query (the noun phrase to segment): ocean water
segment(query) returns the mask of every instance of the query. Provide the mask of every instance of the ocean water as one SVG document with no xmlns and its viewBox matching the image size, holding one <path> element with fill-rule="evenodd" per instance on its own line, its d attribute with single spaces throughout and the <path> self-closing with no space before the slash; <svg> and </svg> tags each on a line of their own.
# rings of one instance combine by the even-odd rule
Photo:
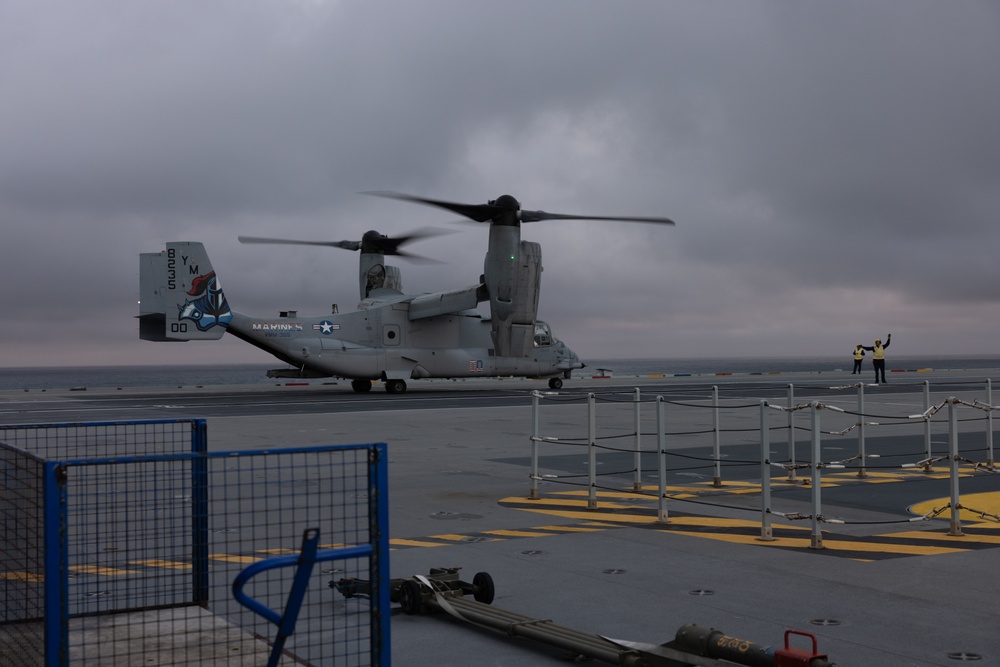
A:
<svg viewBox="0 0 1000 667">
<path fill-rule="evenodd" d="M 222 385 L 271 385 L 287 381 L 267 378 L 265 372 L 276 364 L 252 365 L 129 366 L 45 368 L 0 368 L 0 390 L 50 390 L 84 388 L 150 387 L 168 387 Z M 695 375 L 723 373 L 745 374 L 796 373 L 818 373 L 851 370 L 853 362 L 851 358 L 764 358 L 586 359 L 587 368 L 573 372 L 579 377 L 600 374 L 599 369 L 606 369 L 616 376 L 689 373 Z M 943 356 L 939 357 L 889 357 L 886 370 L 915 370 L 925 368 L 944 370 L 1000 369 L 1000 356 Z M 867 373 L 871 368 L 870 359 L 866 357 L 863 368 Z"/>
</svg>

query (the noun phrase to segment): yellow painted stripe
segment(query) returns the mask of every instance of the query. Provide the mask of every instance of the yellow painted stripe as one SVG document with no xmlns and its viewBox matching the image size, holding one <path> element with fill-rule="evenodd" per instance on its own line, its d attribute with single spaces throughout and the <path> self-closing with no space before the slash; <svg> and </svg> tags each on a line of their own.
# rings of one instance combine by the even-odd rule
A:
<svg viewBox="0 0 1000 667">
<path fill-rule="evenodd" d="M 589 521 L 584 523 L 586 525 L 593 526 L 603 528 L 614 528 L 619 527 L 617 524 L 600 522 L 598 521 Z"/>
<path fill-rule="evenodd" d="M 759 545 L 806 547 L 810 545 L 811 539 L 781 537 L 777 537 L 773 540 L 767 541 L 760 540 L 758 535 L 718 534 L 714 534 L 674 530 L 662 530 L 658 532 L 662 532 L 668 534 L 707 538 L 731 543 Z"/>
<path fill-rule="evenodd" d="M 493 530 L 481 531 L 485 534 L 494 535 L 505 537 L 538 537 L 547 536 L 547 533 L 539 532 L 534 532 L 522 530 L 513 530 L 499 529 L 497 530 Z"/>
<path fill-rule="evenodd" d="M 258 553 L 262 553 L 272 555 L 285 555 L 297 553 L 301 552 L 296 550 L 285 548 L 274 548 L 272 549 L 266 549 L 254 550 Z"/>
<path fill-rule="evenodd" d="M 670 518 L 670 523 L 677 525 L 704 526 L 708 526 L 720 528 L 745 528 L 754 529 L 759 531 L 761 524 L 759 521 L 755 521 L 710 517 L 694 517 L 686 516 L 684 517 Z M 791 530 L 795 531 L 800 530 L 806 531 L 811 530 L 804 526 L 785 525 L 781 525 L 780 530 Z"/>
<path fill-rule="evenodd" d="M 574 507 L 585 506 L 587 502 L 586 498 L 578 499 L 548 498 L 542 501 L 530 501 L 531 504 L 543 504 L 546 506 L 554 506 Z M 601 501 L 599 495 L 598 500 L 600 506 L 605 509 L 647 509 L 648 505 L 642 505 L 624 504 L 607 501 L 608 500 Z M 515 503 L 520 504 L 526 502 L 521 499 L 504 498 L 500 503 Z M 526 507 L 517 509 L 532 509 Z"/>
<path fill-rule="evenodd" d="M 468 539 L 469 535 L 453 534 L 439 534 L 430 536 L 431 538 L 452 541 L 464 541 Z"/>
<path fill-rule="evenodd" d="M 6 572 L 0 572 L 0 579 L 29 582 L 34 583 L 40 583 L 44 582 L 44 576 L 42 575 L 24 572 L 4 571 Z"/>
<path fill-rule="evenodd" d="M 937 547 L 925 545 L 905 545 L 881 543 L 867 543 L 838 540 L 832 541 L 824 541 L 824 545 L 835 550 L 860 551 L 866 552 L 923 555 L 934 555 L 964 552 L 968 549 L 958 548 Z"/>
<path fill-rule="evenodd" d="M 595 494 L 599 498 L 626 500 L 648 499 L 655 500 L 657 497 L 657 491 L 655 488 L 651 490 L 646 490 L 642 493 L 630 492 L 619 492 L 599 491 Z M 677 491 L 685 491 L 690 493 L 694 493 L 700 490 L 695 489 L 682 489 L 678 487 Z M 586 497 L 589 494 L 578 494 L 574 493 L 573 496 L 582 496 Z M 556 495 L 571 495 L 569 494 L 553 494 Z M 670 490 L 668 487 L 667 491 L 669 494 Z"/>
<path fill-rule="evenodd" d="M 823 541 L 823 546 L 829 551 L 848 551 L 921 555 L 934 555 L 965 552 L 967 549 L 924 546 L 917 546 L 880 543 L 870 543 L 828 539 Z M 661 531 L 671 533 L 711 539 L 732 543 L 804 548 L 811 547 L 811 538 L 795 538 L 779 537 L 772 541 L 762 541 L 754 537 L 749 536 L 679 531 Z"/>
<path fill-rule="evenodd" d="M 188 563 L 154 559 L 148 560 L 129 561 L 129 564 L 150 567 L 154 567 L 170 569 L 185 570 L 192 569 L 192 564 Z"/>
<path fill-rule="evenodd" d="M 949 535 L 946 531 L 907 531 L 909 532 L 893 533 L 882 535 L 880 537 L 913 539 L 924 540 L 954 540 L 958 542 L 971 542 L 989 544 L 1000 544 L 1000 535 L 965 534 L 960 536 Z M 964 526 L 968 529 L 972 526 Z"/>
<path fill-rule="evenodd" d="M 223 554 L 209 554 L 208 559 L 226 562 L 250 564 L 264 559 L 254 557 Z"/>
<path fill-rule="evenodd" d="M 341 543 L 335 543 L 331 544 L 326 544 L 318 545 L 318 549 L 332 549 L 349 548 L 357 545 Z"/>
<path fill-rule="evenodd" d="M 136 571 L 117 568 L 88 565 L 82 565 L 80 566 L 70 567 L 68 571 L 84 574 L 93 574 L 105 576 L 122 576 L 136 574 Z"/>
<path fill-rule="evenodd" d="M 866 484 L 882 484 L 902 482 L 906 480 L 900 479 L 890 479 L 879 477 L 870 476 L 866 478 L 859 478 L 856 474 L 852 476 L 853 480 L 860 481 Z M 844 479 L 844 482 L 852 481 Z"/>
<path fill-rule="evenodd" d="M 908 472 L 904 470 L 896 472 L 886 472 L 866 470 L 867 479 L 886 479 L 896 481 L 900 480 L 900 477 L 912 475 L 912 471 Z M 857 478 L 856 472 L 851 475 L 856 478 Z M 838 473 L 838 475 L 843 475 L 846 473 Z"/>
<path fill-rule="evenodd" d="M 393 538 L 389 540 L 390 546 L 402 546 L 425 547 L 434 547 L 447 546 L 444 544 L 424 541 L 407 539 Z"/>
<path fill-rule="evenodd" d="M 582 520 L 593 519 L 597 516 L 602 516 L 599 510 L 581 510 L 577 511 L 568 509 L 562 510 L 554 508 L 521 508 L 525 511 L 556 516 L 567 519 Z M 609 514 L 602 517 L 602 520 L 615 522 L 611 524 L 605 524 L 611 527 L 615 524 L 626 523 L 655 523 L 656 516 L 643 516 L 631 514 Z"/>
<path fill-rule="evenodd" d="M 976 512 L 985 512 L 996 515 L 1000 515 L 1000 492 L 995 491 L 969 494 L 963 494 L 960 499 L 960 505 L 975 511 L 960 510 L 959 519 L 965 521 L 980 521 L 984 519 Z M 910 511 L 918 516 L 923 515 L 937 508 L 946 507 L 950 502 L 950 498 L 936 498 L 911 505 Z M 946 509 L 938 518 L 950 518 L 951 509 Z M 1000 527 L 999 523 L 992 525 Z"/>
<path fill-rule="evenodd" d="M 652 487 L 642 487 L 644 494 L 639 494 L 622 491 L 621 492 L 597 491 L 598 497 L 606 495 L 612 497 L 631 498 L 647 496 L 651 494 L 655 497 L 659 487 L 654 486 Z M 681 493 L 685 493 L 698 494 L 704 491 L 704 487 L 688 486 L 666 486 L 665 491 L 672 494 Z M 583 491 L 563 491 L 555 492 L 550 495 L 554 496 L 588 497 L 589 493 L 588 489 Z"/>
<path fill-rule="evenodd" d="M 541 530 L 564 532 L 595 532 L 600 530 L 605 526 L 595 527 L 567 526 L 548 525 L 550 526 L 538 526 L 537 528 Z"/>
</svg>

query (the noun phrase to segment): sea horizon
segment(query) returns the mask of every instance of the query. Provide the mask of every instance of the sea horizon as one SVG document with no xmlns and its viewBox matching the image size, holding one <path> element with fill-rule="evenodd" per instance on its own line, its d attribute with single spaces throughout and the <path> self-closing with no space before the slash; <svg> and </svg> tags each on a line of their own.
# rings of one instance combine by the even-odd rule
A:
<svg viewBox="0 0 1000 667">
<path fill-rule="evenodd" d="M 168 364 L 0 368 L 0 390 L 49 390 L 83 388 L 152 387 L 221 385 L 269 385 L 289 381 L 266 377 L 267 369 L 279 367 L 275 363 L 231 364 Z M 741 374 L 820 373 L 850 372 L 854 361 L 850 357 L 703 357 L 681 358 L 619 358 L 585 359 L 586 368 L 574 371 L 574 377 L 607 374 L 624 377 L 655 374 L 689 374 L 694 375 Z M 1000 355 L 915 355 L 887 358 L 887 369 L 891 371 L 1000 369 Z M 871 372 L 871 360 L 867 356 L 863 366 L 865 372 Z"/>
</svg>

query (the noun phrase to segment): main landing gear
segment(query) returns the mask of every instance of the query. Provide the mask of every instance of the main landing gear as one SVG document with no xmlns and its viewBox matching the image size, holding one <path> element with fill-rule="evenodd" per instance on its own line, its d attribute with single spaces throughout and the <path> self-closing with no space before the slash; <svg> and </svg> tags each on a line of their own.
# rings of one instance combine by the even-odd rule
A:
<svg viewBox="0 0 1000 667">
<path fill-rule="evenodd" d="M 385 389 L 387 393 L 394 394 L 400 394 L 406 392 L 406 382 L 400 379 L 385 380 Z"/>
<path fill-rule="evenodd" d="M 562 379 L 557 377 L 549 378 L 548 384 L 550 389 L 557 390 L 561 389 L 563 385 Z"/>
<path fill-rule="evenodd" d="M 386 392 L 392 394 L 400 394 L 405 392 L 407 387 L 405 381 L 397 379 L 387 380 L 384 382 Z M 371 391 L 373 384 L 371 380 L 365 379 L 352 379 L 351 386 L 354 392 L 359 393 L 367 393 Z"/>
</svg>

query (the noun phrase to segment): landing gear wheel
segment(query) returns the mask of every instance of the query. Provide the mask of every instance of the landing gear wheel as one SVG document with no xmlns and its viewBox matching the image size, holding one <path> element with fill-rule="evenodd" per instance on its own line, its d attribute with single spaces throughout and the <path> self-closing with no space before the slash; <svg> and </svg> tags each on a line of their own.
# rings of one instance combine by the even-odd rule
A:
<svg viewBox="0 0 1000 667">
<path fill-rule="evenodd" d="M 474 575 L 473 582 L 473 596 L 476 601 L 486 604 L 491 604 L 494 599 L 495 593 L 494 583 L 491 575 L 485 572 L 480 572 Z"/>
<path fill-rule="evenodd" d="M 371 391 L 372 385 L 371 381 L 366 379 L 353 379 L 351 382 L 351 386 L 354 392 L 359 393 L 366 393 Z"/>
<path fill-rule="evenodd" d="M 412 615 L 421 613 L 423 608 L 423 602 L 420 583 L 411 579 L 409 579 L 402 582 L 399 592 L 399 602 L 401 607 L 406 614 Z"/>
<path fill-rule="evenodd" d="M 561 378 L 556 377 L 554 378 L 550 378 L 548 382 L 550 389 L 557 390 L 561 389 L 563 385 L 563 382 Z"/>
<path fill-rule="evenodd" d="M 397 380 L 387 380 L 385 383 L 386 392 L 392 394 L 400 394 L 406 392 L 406 385 L 405 381 L 396 379 Z"/>
</svg>

